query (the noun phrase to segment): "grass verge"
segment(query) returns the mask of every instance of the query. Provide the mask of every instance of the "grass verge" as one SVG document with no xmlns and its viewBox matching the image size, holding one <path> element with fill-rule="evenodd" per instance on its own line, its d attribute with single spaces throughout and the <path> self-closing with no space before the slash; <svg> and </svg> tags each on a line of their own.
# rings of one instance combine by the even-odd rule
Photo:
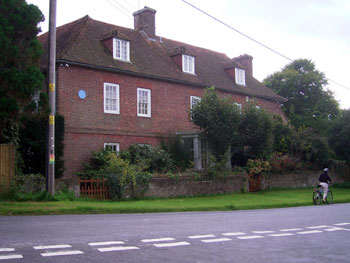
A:
<svg viewBox="0 0 350 263">
<path fill-rule="evenodd" d="M 0 203 L 0 215 L 35 215 L 80 214 L 126 213 L 142 213 L 165 212 L 198 211 L 216 211 L 239 210 L 269 208 L 277 208 L 303 206 L 312 205 L 312 188 L 303 188 L 301 189 L 292 189 L 270 190 L 253 193 L 236 193 L 220 195 L 195 197 L 190 197 L 163 199 L 130 200 L 126 201 L 89 201 L 85 200 L 65 201 L 51 201 L 35 202 L 31 201 L 21 202 L 15 202 L 9 201 Z M 350 202 L 350 189 L 333 187 L 332 189 L 334 196 L 334 203 L 345 203 Z"/>
</svg>

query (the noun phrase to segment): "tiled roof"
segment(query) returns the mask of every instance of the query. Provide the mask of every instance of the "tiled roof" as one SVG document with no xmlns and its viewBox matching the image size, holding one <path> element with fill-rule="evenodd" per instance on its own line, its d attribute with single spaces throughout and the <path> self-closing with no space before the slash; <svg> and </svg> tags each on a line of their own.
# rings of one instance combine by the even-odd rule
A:
<svg viewBox="0 0 350 263">
<path fill-rule="evenodd" d="M 132 29 L 121 27 L 91 19 L 88 15 L 85 17 L 57 28 L 56 36 L 57 40 L 56 51 L 57 51 L 56 58 L 59 61 L 69 61 L 94 66 L 101 68 L 116 69 L 140 75 L 188 83 L 201 86 L 214 86 L 220 89 L 251 96 L 259 97 L 279 101 L 285 100 L 266 87 L 247 72 L 246 75 L 246 86 L 240 86 L 226 73 L 225 69 L 229 65 L 244 67 L 234 62 L 224 54 L 184 43 L 164 38 L 157 38 L 157 41 L 151 41 L 140 32 Z M 110 52 L 103 43 L 104 39 L 113 36 L 113 34 L 130 41 L 130 59 L 131 63 L 115 60 Z M 195 56 L 195 75 L 184 73 L 180 67 L 175 63 L 171 56 L 177 52 L 184 52 Z M 47 45 L 48 32 L 38 37 L 43 44 L 46 50 Z M 47 49 L 43 57 L 43 65 L 46 66 L 47 56 Z"/>
</svg>

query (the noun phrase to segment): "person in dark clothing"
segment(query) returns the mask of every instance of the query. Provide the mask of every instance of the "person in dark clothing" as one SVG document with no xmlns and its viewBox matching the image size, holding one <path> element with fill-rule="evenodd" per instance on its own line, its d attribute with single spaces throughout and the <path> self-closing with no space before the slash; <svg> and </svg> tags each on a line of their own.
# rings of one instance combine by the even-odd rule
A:
<svg viewBox="0 0 350 263">
<path fill-rule="evenodd" d="M 323 196 L 323 201 L 326 201 L 326 199 L 328 191 L 328 184 L 331 183 L 332 183 L 332 181 L 328 174 L 329 170 L 330 169 L 326 168 L 322 171 L 324 172 L 319 176 L 319 183 L 322 187 L 324 191 Z"/>
</svg>

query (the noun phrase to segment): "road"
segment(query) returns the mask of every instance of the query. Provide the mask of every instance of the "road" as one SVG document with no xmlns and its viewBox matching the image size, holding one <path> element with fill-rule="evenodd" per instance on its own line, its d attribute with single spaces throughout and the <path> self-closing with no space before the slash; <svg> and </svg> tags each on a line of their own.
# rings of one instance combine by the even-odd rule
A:
<svg viewBox="0 0 350 263">
<path fill-rule="evenodd" d="M 237 262 L 241 263 L 248 262 L 299 262 L 326 262 L 339 263 L 350 262 L 350 204 L 339 204 L 293 208 L 258 210 L 223 212 L 199 212 L 177 213 L 141 214 L 39 216 L 0 216 L 0 262 L 71 262 L 177 262 Z"/>
</svg>

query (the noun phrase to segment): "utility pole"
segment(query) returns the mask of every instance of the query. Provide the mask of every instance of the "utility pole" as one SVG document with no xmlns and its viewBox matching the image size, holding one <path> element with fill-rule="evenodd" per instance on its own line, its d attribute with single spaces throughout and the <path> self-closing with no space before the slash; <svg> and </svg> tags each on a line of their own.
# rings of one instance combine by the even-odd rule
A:
<svg viewBox="0 0 350 263">
<path fill-rule="evenodd" d="M 50 0 L 49 26 L 49 59 L 48 90 L 50 109 L 49 121 L 47 141 L 47 158 L 46 181 L 47 182 L 46 189 L 50 195 L 55 195 L 55 124 L 56 102 L 56 91 L 55 87 L 56 81 L 56 74 L 55 70 L 56 62 L 56 5 L 57 7 L 56 0 Z"/>
</svg>

